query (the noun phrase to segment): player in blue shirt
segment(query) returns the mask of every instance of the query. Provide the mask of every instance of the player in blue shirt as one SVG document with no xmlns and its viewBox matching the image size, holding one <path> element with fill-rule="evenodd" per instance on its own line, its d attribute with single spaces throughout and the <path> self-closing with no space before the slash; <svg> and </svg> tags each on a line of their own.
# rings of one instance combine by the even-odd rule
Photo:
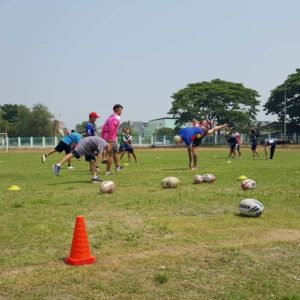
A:
<svg viewBox="0 0 300 300">
<path fill-rule="evenodd" d="M 60 152 L 65 151 L 65 154 L 69 154 L 71 152 L 72 148 L 79 144 L 81 137 L 78 133 L 73 130 L 72 129 L 71 133 L 67 133 L 61 140 L 57 145 L 56 147 L 46 154 L 42 155 L 41 157 L 42 163 L 45 163 L 47 159 L 47 157 L 56 152 L 62 153 Z M 68 169 L 73 169 L 73 167 L 71 165 L 71 160 L 68 160 Z"/>
<path fill-rule="evenodd" d="M 210 129 L 203 129 L 200 127 L 190 127 L 184 128 L 180 130 L 178 135 L 174 137 L 174 140 L 176 144 L 178 144 L 184 142 L 186 146 L 188 151 L 189 163 L 189 169 L 192 170 L 196 170 L 197 168 L 197 148 L 201 143 L 202 139 L 207 135 L 210 135 L 219 130 L 227 127 L 229 125 L 225 124 L 224 124 Z"/>
<path fill-rule="evenodd" d="M 95 123 L 97 119 L 97 118 L 101 117 L 95 112 L 91 112 L 89 115 L 89 120 L 86 124 L 85 132 L 84 137 L 90 136 L 94 136 L 96 135 L 95 128 L 96 130 L 96 125 Z M 96 161 L 96 159 L 95 155 L 86 155 L 85 157 L 85 161 L 88 161 L 90 164 L 90 171 L 92 170 L 92 166 L 93 162 L 91 161 Z M 98 169 L 98 166 L 95 167 Z"/>
</svg>

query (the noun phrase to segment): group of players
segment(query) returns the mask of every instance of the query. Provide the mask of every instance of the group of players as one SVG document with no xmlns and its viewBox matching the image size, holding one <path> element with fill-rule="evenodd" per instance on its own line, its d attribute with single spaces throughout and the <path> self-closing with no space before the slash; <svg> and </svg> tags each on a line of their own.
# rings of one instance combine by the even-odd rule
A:
<svg viewBox="0 0 300 300">
<path fill-rule="evenodd" d="M 100 161 L 106 165 L 105 175 L 112 175 L 112 164 L 114 163 L 116 172 L 121 171 L 122 167 L 119 162 L 127 151 L 129 160 L 131 154 L 137 163 L 137 159 L 131 144 L 132 138 L 129 128 L 123 128 L 119 150 L 117 144 L 118 136 L 118 132 L 120 124 L 120 118 L 123 111 L 123 106 L 119 104 L 113 105 L 113 114 L 107 118 L 102 127 L 101 136 L 96 136 L 95 123 L 99 116 L 96 112 L 89 113 L 89 120 L 86 124 L 86 128 L 85 132 L 82 136 L 74 130 L 67 132 L 55 148 L 46 154 L 42 154 L 42 162 L 45 163 L 48 156 L 56 152 L 60 152 L 65 151 L 66 154 L 61 161 L 53 165 L 53 172 L 58 176 L 61 170 L 61 166 L 68 161 L 68 169 L 72 169 L 71 160 L 73 157 L 78 158 L 85 155 L 85 160 L 90 163 L 90 169 L 92 176 L 92 182 L 96 183 L 102 180 L 98 177 L 99 169 L 98 165 Z M 226 124 L 215 126 L 206 122 L 199 122 L 193 118 L 191 127 L 182 128 L 174 138 L 175 143 L 178 144 L 183 142 L 187 148 L 189 167 L 190 170 L 197 170 L 198 159 L 197 154 L 197 149 L 205 136 L 214 134 L 217 131 L 224 129 L 228 131 L 228 125 Z M 240 133 L 235 129 L 232 129 L 226 137 L 230 149 L 229 155 L 232 159 L 236 157 L 236 150 L 241 157 L 240 147 L 241 141 Z M 273 159 L 275 149 L 277 144 L 281 144 L 292 143 L 289 141 L 274 139 L 268 139 L 260 142 L 264 147 L 264 152 L 268 160 L 267 147 L 270 146 L 270 159 Z M 260 157 L 256 150 L 258 143 L 258 134 L 252 129 L 250 133 L 251 143 L 251 149 L 253 154 L 253 158 Z"/>
<path fill-rule="evenodd" d="M 99 171 L 99 161 L 106 165 L 105 175 L 112 175 L 112 164 L 114 163 L 116 172 L 121 171 L 122 167 L 120 163 L 119 153 L 123 154 L 125 151 L 133 155 L 136 162 L 137 160 L 131 144 L 132 137 L 130 133 L 130 129 L 124 129 L 124 133 L 122 137 L 122 141 L 119 150 L 117 144 L 118 133 L 120 122 L 120 117 L 123 110 L 123 106 L 119 104 L 113 105 L 113 114 L 107 118 L 102 127 L 101 136 L 96 136 L 95 123 L 99 116 L 96 112 L 91 112 L 89 115 L 89 120 L 86 124 L 86 128 L 85 132 L 82 136 L 73 130 L 70 133 L 66 132 L 66 134 L 61 140 L 56 147 L 46 154 L 41 155 L 42 163 L 45 163 L 48 158 L 52 153 L 65 151 L 66 154 L 61 161 L 52 166 L 55 175 L 60 175 L 62 165 L 66 162 L 68 162 L 68 169 L 72 169 L 71 160 L 74 157 L 78 159 L 83 156 L 85 156 L 85 160 L 90 163 L 90 169 L 92 176 L 92 182 L 95 183 L 102 181 L 98 175 Z"/>
</svg>

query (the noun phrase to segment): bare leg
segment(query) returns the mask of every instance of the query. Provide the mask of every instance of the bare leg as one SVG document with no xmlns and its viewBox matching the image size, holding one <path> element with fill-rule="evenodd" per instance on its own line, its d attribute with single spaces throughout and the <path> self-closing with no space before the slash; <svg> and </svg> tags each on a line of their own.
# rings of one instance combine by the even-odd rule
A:
<svg viewBox="0 0 300 300">
<path fill-rule="evenodd" d="M 137 162 L 137 158 L 134 152 L 132 152 L 132 154 L 135 160 L 135 162 Z"/>
<path fill-rule="evenodd" d="M 73 157 L 75 156 L 71 153 L 70 153 L 66 155 L 65 155 L 59 163 L 60 167 L 61 166 L 67 161 Z"/>
<path fill-rule="evenodd" d="M 188 150 L 189 166 L 189 169 L 192 169 L 192 150 L 190 147 L 186 150 Z"/>
<path fill-rule="evenodd" d="M 54 149 L 52 150 L 45 155 L 47 157 L 56 152 L 56 150 Z"/>
</svg>

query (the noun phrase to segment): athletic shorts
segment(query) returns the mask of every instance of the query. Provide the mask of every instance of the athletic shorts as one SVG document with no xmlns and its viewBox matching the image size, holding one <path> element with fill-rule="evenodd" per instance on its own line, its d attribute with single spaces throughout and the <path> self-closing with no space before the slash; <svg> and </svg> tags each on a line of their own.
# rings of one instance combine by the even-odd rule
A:
<svg viewBox="0 0 300 300">
<path fill-rule="evenodd" d="M 130 145 L 123 143 L 125 144 L 121 144 L 119 148 L 119 152 L 124 152 L 126 151 L 130 153 L 133 153 L 133 149 Z"/>
<path fill-rule="evenodd" d="M 85 161 L 87 161 L 96 160 L 95 156 L 91 155 L 86 155 L 85 157 Z"/>
<path fill-rule="evenodd" d="M 230 148 L 232 152 L 233 151 L 236 149 L 236 144 L 230 144 Z"/>
<path fill-rule="evenodd" d="M 252 143 L 251 148 L 251 150 L 255 151 L 257 147 L 257 143 Z"/>
<path fill-rule="evenodd" d="M 193 147 L 197 147 L 202 143 L 202 139 L 207 135 L 208 131 L 208 130 L 205 129 L 204 131 L 203 129 L 204 133 L 200 138 L 196 138 L 195 141 L 194 139 L 191 146 Z"/>
<path fill-rule="evenodd" d="M 65 151 L 66 155 L 67 154 L 71 153 L 71 149 L 70 145 L 68 145 L 62 141 L 61 140 L 55 148 L 56 151 L 60 153 L 63 151 Z"/>
</svg>

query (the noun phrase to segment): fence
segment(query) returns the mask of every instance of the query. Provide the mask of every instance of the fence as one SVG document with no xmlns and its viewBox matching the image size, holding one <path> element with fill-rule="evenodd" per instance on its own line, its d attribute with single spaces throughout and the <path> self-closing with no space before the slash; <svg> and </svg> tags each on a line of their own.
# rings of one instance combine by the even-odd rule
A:
<svg viewBox="0 0 300 300">
<path fill-rule="evenodd" d="M 0 150 L 17 149 L 25 149 L 23 148 L 34 149 L 53 148 L 56 146 L 60 139 L 59 137 L 12 137 L 0 136 Z M 174 146 L 173 140 L 173 136 L 165 135 L 153 135 L 149 136 L 137 136 L 133 137 L 133 145 L 136 147 L 159 147 Z M 211 145 L 218 146 L 227 145 L 227 141 L 224 135 L 212 135 L 204 138 L 202 142 L 203 145 Z M 258 138 L 261 140 L 268 138 L 278 138 L 283 139 L 282 134 L 268 133 L 270 134 L 263 134 Z M 287 134 L 287 139 L 293 140 L 295 144 L 300 144 L 300 135 L 294 134 Z M 250 144 L 250 136 L 247 134 L 241 134 L 241 138 L 242 144 Z"/>
</svg>

